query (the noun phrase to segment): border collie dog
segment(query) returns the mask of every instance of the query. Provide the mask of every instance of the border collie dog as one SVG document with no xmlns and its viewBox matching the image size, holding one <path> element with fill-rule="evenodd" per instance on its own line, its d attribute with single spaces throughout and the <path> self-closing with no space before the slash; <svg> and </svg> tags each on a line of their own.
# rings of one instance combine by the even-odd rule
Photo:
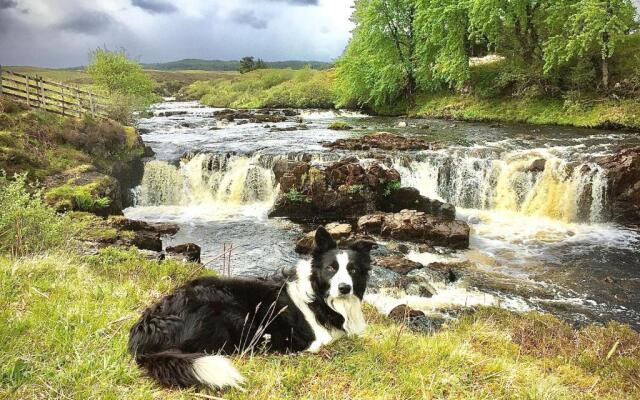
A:
<svg viewBox="0 0 640 400">
<path fill-rule="evenodd" d="M 306 351 L 317 352 L 325 345 L 344 335 L 360 335 L 366 326 L 361 307 L 370 269 L 370 251 L 375 244 L 367 241 L 356 241 L 345 250 L 338 250 L 335 242 L 326 230 L 320 226 L 315 235 L 316 246 L 309 261 L 299 261 L 293 279 L 278 282 L 274 280 L 225 279 L 209 277 L 196 279 L 179 288 L 145 311 L 136 324 L 131 328 L 128 346 L 138 365 L 147 370 L 152 377 L 165 386 L 207 385 L 217 388 L 240 387 L 244 379 L 224 355 L 245 354 L 257 349 L 278 353 L 285 353 Z"/>
</svg>

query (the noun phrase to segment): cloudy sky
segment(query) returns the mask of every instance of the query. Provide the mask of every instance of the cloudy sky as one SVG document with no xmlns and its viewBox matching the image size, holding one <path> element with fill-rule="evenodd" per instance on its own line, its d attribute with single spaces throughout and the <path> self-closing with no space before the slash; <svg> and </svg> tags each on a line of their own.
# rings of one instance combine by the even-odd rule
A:
<svg viewBox="0 0 640 400">
<path fill-rule="evenodd" d="M 0 0 L 0 65 L 28 65 L 58 67 L 76 66 L 86 64 L 89 51 L 95 47 L 125 48 L 129 54 L 143 62 L 173 61 L 184 58 L 233 59 L 251 55 L 274 61 L 292 59 L 330 61 L 341 54 L 349 38 L 352 27 L 349 18 L 353 0 L 80 0 Z"/>
</svg>

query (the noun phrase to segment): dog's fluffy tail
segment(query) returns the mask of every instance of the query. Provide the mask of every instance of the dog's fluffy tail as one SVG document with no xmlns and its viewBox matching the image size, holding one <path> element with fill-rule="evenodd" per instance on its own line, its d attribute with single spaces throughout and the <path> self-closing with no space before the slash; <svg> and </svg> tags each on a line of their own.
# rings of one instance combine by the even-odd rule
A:
<svg viewBox="0 0 640 400">
<path fill-rule="evenodd" d="M 175 317 L 157 317 L 152 315 L 152 310 L 148 310 L 131 329 L 129 339 L 129 351 L 134 357 L 138 365 L 147 370 L 152 377 L 165 386 L 172 386 L 185 387 L 197 385 L 205 385 L 221 389 L 231 387 L 240 389 L 244 379 L 228 359 L 218 355 L 209 355 L 202 353 L 186 353 L 178 349 L 181 333 L 183 329 L 183 321 Z"/>
<path fill-rule="evenodd" d="M 221 389 L 231 387 L 240 389 L 244 379 L 229 360 L 222 356 L 216 355 L 194 354 L 183 353 L 176 350 L 171 350 L 157 353 L 137 355 L 136 359 L 137 363 L 148 371 L 151 376 L 165 386 L 172 386 L 185 387 L 197 385 L 205 385 Z"/>
</svg>

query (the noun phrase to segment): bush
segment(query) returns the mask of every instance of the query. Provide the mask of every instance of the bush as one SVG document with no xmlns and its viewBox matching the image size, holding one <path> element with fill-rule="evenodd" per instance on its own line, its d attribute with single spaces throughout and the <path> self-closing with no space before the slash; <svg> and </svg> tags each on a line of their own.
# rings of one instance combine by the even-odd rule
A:
<svg viewBox="0 0 640 400">
<path fill-rule="evenodd" d="M 43 204 L 41 200 L 41 190 L 30 191 L 26 181 L 26 174 L 17 175 L 14 180 L 9 180 L 3 171 L 0 175 L 0 202 L 2 206 L 0 210 L 0 252 L 5 253 L 7 252 L 13 256 L 22 256 L 44 252 L 50 249 L 62 246 L 68 242 L 71 236 L 71 225 L 68 218 L 59 216 L 50 208 Z"/>
<path fill-rule="evenodd" d="M 199 100 L 205 104 L 216 107 L 247 108 L 334 108 L 335 98 L 333 87 L 333 71 L 317 71 L 306 68 L 296 71 L 288 69 L 272 70 L 258 70 L 247 73 L 232 79 L 220 79 L 195 82 L 181 91 L 180 97 Z"/>
<path fill-rule="evenodd" d="M 88 116 L 79 121 L 76 121 L 71 119 L 67 120 L 64 127 L 60 133 L 60 137 L 64 143 L 69 144 L 92 155 L 102 157 L 108 157 L 119 152 L 126 145 L 127 137 L 125 130 L 122 126 L 115 122 L 107 120 L 97 120 Z"/>
</svg>

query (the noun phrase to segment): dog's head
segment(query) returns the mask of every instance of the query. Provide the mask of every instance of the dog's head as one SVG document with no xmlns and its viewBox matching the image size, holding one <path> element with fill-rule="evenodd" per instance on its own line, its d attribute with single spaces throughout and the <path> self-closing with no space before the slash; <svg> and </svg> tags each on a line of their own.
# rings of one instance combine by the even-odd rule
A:
<svg viewBox="0 0 640 400">
<path fill-rule="evenodd" d="M 312 268 L 311 275 L 311 282 L 313 289 L 317 296 L 323 299 L 329 304 L 335 299 L 344 298 L 355 296 L 362 301 L 364 295 L 371 266 L 370 251 L 375 246 L 375 242 L 365 241 L 357 241 L 353 243 L 346 249 L 337 249 L 336 243 L 328 232 L 322 227 L 318 227 L 315 236 L 315 248 L 312 253 L 313 257 L 311 263 Z"/>
</svg>

